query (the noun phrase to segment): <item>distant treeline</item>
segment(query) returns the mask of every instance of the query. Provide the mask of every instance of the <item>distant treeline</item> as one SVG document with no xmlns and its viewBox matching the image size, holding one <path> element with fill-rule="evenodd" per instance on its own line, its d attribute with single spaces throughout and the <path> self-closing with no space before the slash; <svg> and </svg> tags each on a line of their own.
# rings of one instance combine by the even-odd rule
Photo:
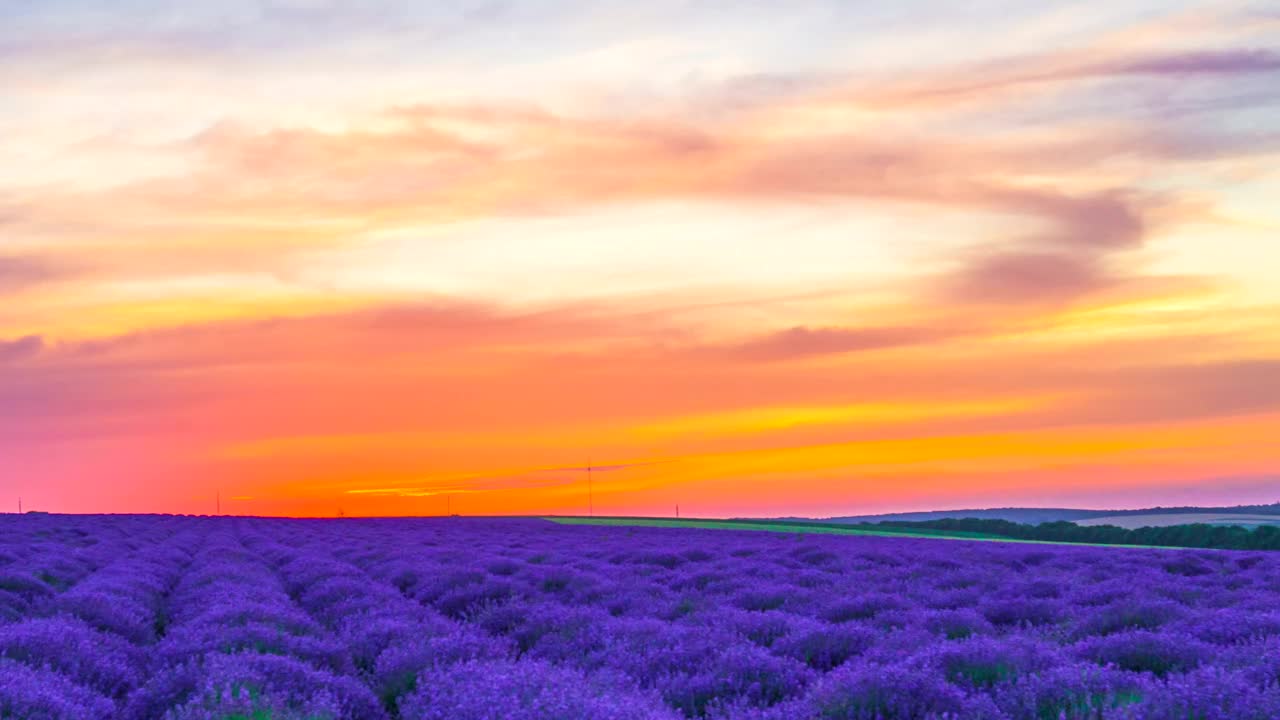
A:
<svg viewBox="0 0 1280 720">
<path fill-rule="evenodd" d="M 1159 514 L 1214 513 L 1280 515 L 1280 503 L 1227 506 L 1157 506 L 1150 508 L 1123 510 L 1114 510 L 1096 511 L 1098 516 L 1117 516 Z"/>
<path fill-rule="evenodd" d="M 1280 527 L 1264 525 L 1252 529 L 1236 525 L 1193 524 L 1127 529 L 1111 525 L 1083 526 L 1064 521 L 1042 523 L 1037 525 L 1023 524 L 997 519 L 950 518 L 912 522 L 898 521 L 861 524 L 867 527 L 887 529 L 894 528 L 974 533 L 999 536 L 1016 539 L 1120 545 L 1255 550 L 1280 550 Z"/>
</svg>

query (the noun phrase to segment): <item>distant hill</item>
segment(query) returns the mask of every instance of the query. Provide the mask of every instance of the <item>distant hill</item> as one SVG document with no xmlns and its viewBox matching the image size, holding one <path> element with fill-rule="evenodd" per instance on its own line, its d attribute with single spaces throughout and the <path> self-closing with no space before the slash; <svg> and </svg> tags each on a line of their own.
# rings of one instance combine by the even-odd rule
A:
<svg viewBox="0 0 1280 720">
<path fill-rule="evenodd" d="M 1183 515 L 1218 516 L 1217 523 L 1232 522 L 1223 516 L 1240 515 L 1280 517 L 1280 502 L 1266 505 L 1247 505 L 1227 507 L 1197 507 L 1193 506 L 1161 507 L 1127 510 L 1108 510 L 1061 508 L 1001 508 L 944 510 L 821 518 L 823 522 L 842 523 L 916 522 L 946 519 L 972 518 L 990 520 L 998 520 L 1033 525 L 1042 523 L 1063 521 L 1093 524 L 1088 522 L 1099 518 L 1121 518 L 1127 516 L 1164 516 Z M 1204 518 L 1193 518 L 1186 522 L 1205 522 Z"/>
</svg>

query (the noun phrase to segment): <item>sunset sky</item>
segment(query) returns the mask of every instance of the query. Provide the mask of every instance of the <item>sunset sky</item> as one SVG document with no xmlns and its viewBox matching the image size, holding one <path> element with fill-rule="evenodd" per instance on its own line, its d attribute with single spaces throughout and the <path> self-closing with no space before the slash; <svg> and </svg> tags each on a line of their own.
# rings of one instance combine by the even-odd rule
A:
<svg viewBox="0 0 1280 720">
<path fill-rule="evenodd" d="M 0 6 L 0 505 L 55 512 L 214 512 L 288 515 L 586 513 L 590 462 L 596 514 L 824 516 L 915 509 L 1020 505 L 1107 507 L 1280 501 L 1280 18 L 1275 2 L 929 0 L 748 2 L 689 0 L 539 2 L 19 0 Z"/>
</svg>

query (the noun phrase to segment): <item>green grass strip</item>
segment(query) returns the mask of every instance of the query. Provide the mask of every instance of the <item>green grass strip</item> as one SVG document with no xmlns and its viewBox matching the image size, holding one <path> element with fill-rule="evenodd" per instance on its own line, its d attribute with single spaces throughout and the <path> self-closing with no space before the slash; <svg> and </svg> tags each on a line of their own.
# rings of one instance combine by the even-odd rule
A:
<svg viewBox="0 0 1280 720">
<path fill-rule="evenodd" d="M 1067 542 L 1013 538 L 1003 536 L 957 531 L 895 529 L 875 530 L 859 526 L 840 526 L 825 523 L 758 521 L 607 517 L 543 516 L 544 520 L 566 525 L 673 528 L 761 531 L 781 533 L 841 535 L 1001 542 L 1024 544 L 1067 545 L 1075 546 L 1175 550 L 1186 548 L 1157 546 Z"/>
</svg>

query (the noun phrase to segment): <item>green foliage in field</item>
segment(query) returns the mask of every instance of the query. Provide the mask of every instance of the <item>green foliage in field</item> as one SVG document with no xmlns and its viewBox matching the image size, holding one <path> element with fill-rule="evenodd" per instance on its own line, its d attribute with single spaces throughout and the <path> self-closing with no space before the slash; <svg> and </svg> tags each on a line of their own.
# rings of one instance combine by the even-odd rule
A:
<svg viewBox="0 0 1280 720">
<path fill-rule="evenodd" d="M 1280 527 L 1264 525 L 1252 529 L 1238 525 L 1191 524 L 1129 529 L 1109 525 L 1085 526 L 1063 521 L 1028 525 L 1006 521 L 969 518 L 954 518 L 917 522 L 865 523 L 854 527 L 909 532 L 964 532 L 1011 539 L 1108 545 L 1254 550 L 1280 550 Z"/>
</svg>

